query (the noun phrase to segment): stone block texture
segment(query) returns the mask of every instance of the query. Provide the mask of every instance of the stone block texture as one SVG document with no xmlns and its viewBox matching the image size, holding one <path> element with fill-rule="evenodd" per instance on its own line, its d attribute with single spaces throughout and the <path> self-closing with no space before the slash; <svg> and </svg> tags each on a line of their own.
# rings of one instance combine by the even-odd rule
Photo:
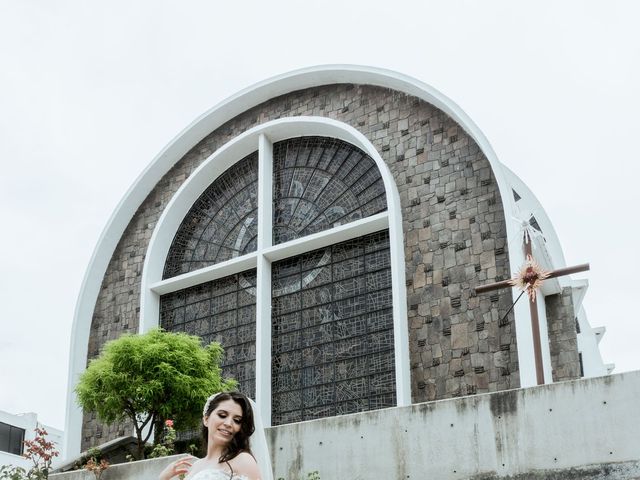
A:
<svg viewBox="0 0 640 480">
<path fill-rule="evenodd" d="M 145 254 L 154 226 L 171 197 L 191 173 L 214 151 L 239 134 L 258 124 L 283 117 L 304 115 L 323 116 L 345 122 L 362 132 L 373 144 L 389 167 L 399 190 L 403 217 L 409 338 L 413 402 L 419 402 L 519 387 L 516 337 L 512 313 L 504 317 L 512 302 L 510 289 L 475 297 L 471 292 L 474 286 L 510 277 L 504 215 L 501 198 L 489 162 L 476 144 L 459 125 L 437 108 L 414 97 L 389 89 L 364 85 L 335 84 L 298 91 L 272 99 L 243 113 L 212 132 L 185 155 L 161 180 L 136 212 L 120 241 L 109 264 L 95 308 L 88 348 L 89 358 L 97 357 L 104 343 L 126 332 L 136 332 L 138 327 L 141 276 Z M 129 432 L 124 426 L 102 426 L 92 415 L 85 415 L 83 430 L 83 448 L 88 447 Z"/>
<path fill-rule="evenodd" d="M 581 370 L 577 342 L 576 317 L 570 288 L 563 288 L 561 293 L 545 297 L 545 303 L 547 320 L 552 371 L 553 382 L 577 379 L 581 377 Z"/>
</svg>

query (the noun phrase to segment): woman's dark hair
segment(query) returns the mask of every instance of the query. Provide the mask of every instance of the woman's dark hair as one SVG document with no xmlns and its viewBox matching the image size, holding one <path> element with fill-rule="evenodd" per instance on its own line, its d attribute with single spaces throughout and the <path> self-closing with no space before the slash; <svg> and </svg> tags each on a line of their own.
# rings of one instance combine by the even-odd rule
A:
<svg viewBox="0 0 640 480">
<path fill-rule="evenodd" d="M 231 441 L 219 459 L 219 463 L 226 462 L 236 457 L 240 452 L 246 452 L 253 455 L 250 448 L 249 437 L 253 434 L 255 430 L 252 407 L 248 399 L 244 394 L 237 392 L 224 392 L 217 395 L 209 404 L 204 416 L 208 418 L 221 402 L 231 400 L 240 405 L 242 412 L 242 417 L 240 425 L 240 429 L 233 437 Z M 203 426 L 203 439 L 205 452 L 208 446 L 208 427 Z"/>
</svg>

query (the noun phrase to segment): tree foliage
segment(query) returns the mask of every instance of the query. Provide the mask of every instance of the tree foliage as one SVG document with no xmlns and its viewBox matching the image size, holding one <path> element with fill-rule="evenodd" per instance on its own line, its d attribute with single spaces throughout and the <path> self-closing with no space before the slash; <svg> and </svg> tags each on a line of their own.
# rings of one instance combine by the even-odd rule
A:
<svg viewBox="0 0 640 480">
<path fill-rule="evenodd" d="M 141 335 L 125 335 L 106 344 L 98 358 L 91 361 L 87 369 L 81 376 L 75 390 L 79 405 L 87 411 L 95 412 L 100 420 L 108 424 L 128 419 L 133 422 L 138 442 L 138 457 L 143 459 L 144 445 L 149 439 L 151 432 L 144 434 L 145 427 L 153 426 L 156 432 L 162 432 L 165 419 L 172 418 L 183 430 L 196 426 L 200 420 L 202 406 L 208 397 L 213 393 L 234 388 L 236 384 L 234 380 L 222 379 L 220 365 L 224 349 L 216 342 L 203 347 L 200 338 L 182 333 L 171 333 L 156 329 Z"/>
</svg>

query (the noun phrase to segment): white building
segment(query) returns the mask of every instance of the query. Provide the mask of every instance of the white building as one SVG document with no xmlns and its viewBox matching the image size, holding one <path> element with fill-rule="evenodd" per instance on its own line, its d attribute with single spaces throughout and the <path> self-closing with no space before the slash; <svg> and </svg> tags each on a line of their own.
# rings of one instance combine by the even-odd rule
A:
<svg viewBox="0 0 640 480">
<path fill-rule="evenodd" d="M 4 411 L 0 411 L 0 465 L 10 465 L 22 467 L 26 469 L 33 467 L 32 461 L 26 459 L 22 456 L 24 452 L 24 441 L 34 440 L 35 436 L 35 430 L 37 426 L 44 427 L 48 434 L 47 440 L 53 442 L 60 455 L 53 460 L 54 466 L 62 461 L 64 457 L 63 446 L 63 441 L 64 431 L 38 423 L 37 414 L 35 413 L 12 414 Z"/>
</svg>

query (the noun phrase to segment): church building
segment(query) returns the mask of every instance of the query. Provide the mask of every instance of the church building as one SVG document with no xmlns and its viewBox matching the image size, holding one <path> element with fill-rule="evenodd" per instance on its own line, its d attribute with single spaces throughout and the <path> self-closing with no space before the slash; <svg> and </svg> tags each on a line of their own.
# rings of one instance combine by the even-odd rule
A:
<svg viewBox="0 0 640 480">
<path fill-rule="evenodd" d="M 603 363 L 597 347 L 605 328 L 591 328 L 582 305 L 588 282 L 563 276 L 545 280 L 533 304 L 525 297 L 513 305 L 520 291 L 513 287 L 476 294 L 475 287 L 510 279 L 525 262 L 527 247 L 543 270 L 549 271 L 566 266 L 559 240 L 543 208 L 522 180 L 500 163 L 483 133 L 455 103 L 425 83 L 395 72 L 369 67 L 343 65 L 314 67 L 283 74 L 245 89 L 206 112 L 178 135 L 146 168 L 117 207 L 103 233 L 86 272 L 75 315 L 72 337 L 65 449 L 69 456 L 129 432 L 123 427 L 108 427 L 78 408 L 73 391 L 79 376 L 105 343 L 125 333 L 144 332 L 154 327 L 201 336 L 204 342 L 219 341 L 224 348 L 223 374 L 239 381 L 239 389 L 255 399 L 266 425 L 275 425 L 606 374 L 613 368 Z M 539 325 L 541 366 L 537 373 L 531 315 L 535 308 Z"/>
</svg>

